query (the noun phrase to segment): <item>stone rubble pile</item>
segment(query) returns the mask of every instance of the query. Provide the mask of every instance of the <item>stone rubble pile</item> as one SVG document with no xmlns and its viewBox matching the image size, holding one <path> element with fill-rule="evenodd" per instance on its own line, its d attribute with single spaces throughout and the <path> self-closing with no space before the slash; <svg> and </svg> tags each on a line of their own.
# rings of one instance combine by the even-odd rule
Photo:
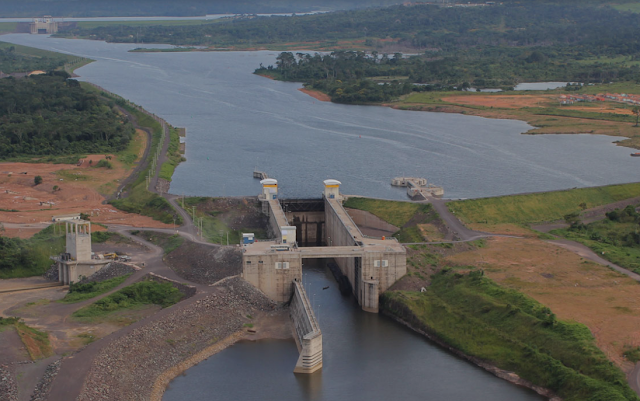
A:
<svg viewBox="0 0 640 401">
<path fill-rule="evenodd" d="M 121 263 L 117 262 L 111 262 L 105 266 L 100 270 L 89 277 L 81 279 L 79 283 L 96 282 L 101 282 L 128 274 L 132 274 L 136 271 L 133 267 L 126 264 Z"/>
<path fill-rule="evenodd" d="M 59 277 L 57 264 L 52 264 L 50 267 L 43 275 L 44 278 L 51 281 L 59 281 Z"/>
<path fill-rule="evenodd" d="M 8 366 L 4 365 L 0 365 L 0 401 L 17 401 L 18 399 L 17 386 L 15 381 L 8 370 Z"/>
<path fill-rule="evenodd" d="M 243 324 L 247 322 L 246 315 L 260 311 L 273 311 L 277 305 L 241 278 L 234 278 L 214 288 L 214 293 L 195 297 L 173 306 L 167 313 L 121 337 L 115 339 L 100 352 L 94 361 L 83 390 L 78 399 L 82 401 L 107 400 L 147 400 L 156 379 L 162 373 L 219 341 L 242 329 Z"/>
<path fill-rule="evenodd" d="M 31 397 L 31 401 L 46 401 L 49 392 L 51 388 L 52 383 L 57 375 L 60 369 L 61 365 L 61 359 L 58 359 L 47 367 L 43 376 L 39 382 L 36 386 L 33 393 Z"/>
</svg>

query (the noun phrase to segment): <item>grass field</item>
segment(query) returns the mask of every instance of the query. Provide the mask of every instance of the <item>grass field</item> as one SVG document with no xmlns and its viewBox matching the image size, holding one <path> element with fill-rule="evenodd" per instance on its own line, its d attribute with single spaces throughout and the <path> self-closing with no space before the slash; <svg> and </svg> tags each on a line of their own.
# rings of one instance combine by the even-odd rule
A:
<svg viewBox="0 0 640 401">
<path fill-rule="evenodd" d="M 640 183 L 634 183 L 601 187 L 573 189 L 561 191 L 497 197 L 448 202 L 449 210 L 465 223 L 503 224 L 501 223 L 527 224 L 560 220 L 567 214 L 580 211 L 584 208 L 590 208 L 640 196 Z"/>
<path fill-rule="evenodd" d="M 78 21 L 76 25 L 80 28 L 91 29 L 99 27 L 112 26 L 134 26 L 132 27 L 141 26 L 185 26 L 209 24 L 220 22 L 220 18 L 215 20 L 155 20 L 133 21 Z"/>
<path fill-rule="evenodd" d="M 0 49 L 5 49 L 10 47 L 14 47 L 16 53 L 24 55 L 29 56 L 40 58 L 48 58 L 56 60 L 61 60 L 65 63 L 72 63 L 77 61 L 83 59 L 82 57 L 39 49 L 21 45 L 4 42 L 0 41 Z M 2 29 L 3 24 L 11 24 L 9 23 L 0 23 L 0 29 Z"/>
<path fill-rule="evenodd" d="M 168 161 L 162 164 L 161 169 L 160 167 L 159 177 L 168 181 L 172 181 L 172 176 L 176 168 L 180 162 L 184 160 L 179 150 L 180 139 L 179 138 L 178 129 L 174 127 L 170 127 L 170 141 L 169 146 L 167 151 Z"/>
<path fill-rule="evenodd" d="M 627 137 L 617 145 L 640 149 L 640 128 L 634 127 L 635 119 L 629 110 L 625 113 L 615 113 L 607 109 L 622 108 L 620 104 L 609 102 L 598 102 L 598 106 L 607 110 L 587 106 L 562 106 L 557 99 L 559 95 L 568 93 L 561 89 L 550 91 L 520 91 L 502 92 L 494 94 L 469 92 L 429 92 L 413 93 L 385 105 L 398 109 L 440 112 L 450 112 L 502 119 L 517 119 L 527 122 L 534 127 L 525 134 L 579 134 L 583 133 L 618 136 Z M 605 92 L 620 93 L 640 93 L 640 84 L 624 82 L 602 85 L 588 86 L 577 93 L 596 94 Z M 509 97 L 518 101 L 503 102 L 503 97 Z M 521 106 L 514 107 L 514 102 Z M 630 106 L 622 107 L 630 110 Z"/>
<path fill-rule="evenodd" d="M 503 369 L 516 372 L 519 376 L 536 384 L 553 390 L 567 401 L 609 401 L 638 400 L 639 398 L 627 384 L 623 372 L 609 361 L 603 352 L 596 347 L 592 334 L 586 326 L 577 323 L 558 320 L 551 310 L 519 292 L 503 288 L 484 276 L 480 269 L 465 275 L 444 271 L 433 278 L 432 284 L 425 293 L 397 291 L 382 294 L 381 304 L 384 310 L 409 322 L 414 326 L 434 335 L 449 345 L 467 354 L 489 362 Z"/>
<path fill-rule="evenodd" d="M 53 355 L 53 351 L 49 339 L 48 333 L 38 330 L 28 326 L 17 317 L 4 318 L 0 317 L 0 332 L 9 327 L 15 328 L 32 360 L 42 359 Z"/>
<path fill-rule="evenodd" d="M 381 219 L 395 226 L 400 227 L 404 226 L 417 212 L 428 212 L 430 209 L 430 205 L 420 204 L 408 202 L 401 202 L 381 200 L 365 198 L 351 197 L 344 203 L 344 207 L 368 211 Z"/>
<path fill-rule="evenodd" d="M 99 282 L 91 282 L 83 284 L 75 283 L 70 285 L 69 291 L 65 297 L 57 302 L 66 303 L 76 303 L 84 300 L 93 298 L 106 292 L 116 287 L 124 282 L 130 275 L 130 274 Z"/>
<path fill-rule="evenodd" d="M 640 3 L 634 2 L 633 3 L 613 4 L 612 6 L 617 9 L 621 11 L 627 11 L 636 13 L 640 13 Z"/>
<path fill-rule="evenodd" d="M 99 320 L 119 311 L 135 308 L 145 305 L 154 304 L 165 308 L 179 302 L 183 295 L 174 287 L 168 283 L 160 283 L 153 281 L 142 281 L 126 287 L 108 296 L 78 310 L 71 315 L 80 321 L 91 322 Z"/>
<path fill-rule="evenodd" d="M 8 33 L 15 32 L 17 29 L 17 22 L 0 22 L 0 33 Z"/>
</svg>

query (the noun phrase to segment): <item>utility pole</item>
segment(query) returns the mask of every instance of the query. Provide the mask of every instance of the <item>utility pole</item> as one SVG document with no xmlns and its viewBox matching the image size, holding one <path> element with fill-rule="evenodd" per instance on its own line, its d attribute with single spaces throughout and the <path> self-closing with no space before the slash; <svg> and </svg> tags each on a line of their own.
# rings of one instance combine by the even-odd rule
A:
<svg viewBox="0 0 640 401">
<path fill-rule="evenodd" d="M 227 246 L 229 246 L 229 232 L 227 232 Z M 636 228 L 636 232 L 637 234 L 637 230 Z"/>
<path fill-rule="evenodd" d="M 196 222 L 195 217 L 195 210 L 196 206 L 192 206 L 192 219 L 194 223 Z"/>
</svg>

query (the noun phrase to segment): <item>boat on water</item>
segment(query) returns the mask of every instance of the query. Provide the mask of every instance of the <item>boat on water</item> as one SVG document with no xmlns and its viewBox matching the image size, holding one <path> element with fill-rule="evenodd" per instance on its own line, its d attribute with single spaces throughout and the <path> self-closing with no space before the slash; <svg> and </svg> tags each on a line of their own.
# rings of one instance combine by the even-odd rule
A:
<svg viewBox="0 0 640 401">
<path fill-rule="evenodd" d="M 631 153 L 631 156 L 634 157 L 640 157 L 640 152 L 635 152 L 637 153 Z"/>
</svg>

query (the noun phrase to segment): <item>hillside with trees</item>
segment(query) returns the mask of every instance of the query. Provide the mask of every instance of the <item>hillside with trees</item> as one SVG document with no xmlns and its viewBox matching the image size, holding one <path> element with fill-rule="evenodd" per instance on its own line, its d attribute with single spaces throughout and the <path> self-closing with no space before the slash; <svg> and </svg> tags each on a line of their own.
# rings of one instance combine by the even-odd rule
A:
<svg viewBox="0 0 640 401">
<path fill-rule="evenodd" d="M 0 160 L 22 156 L 57 155 L 67 155 L 85 153 L 111 153 L 125 149 L 134 132 L 133 127 L 106 102 L 100 99 L 96 94 L 83 89 L 78 81 L 69 79 L 68 74 L 62 71 L 42 75 L 27 77 L 19 79 L 9 78 L 0 79 Z"/>
<path fill-rule="evenodd" d="M 214 1 L 200 0 L 189 0 L 177 2 L 170 0 L 85 0 L 81 1 L 69 0 L 2 0 L 2 17 L 31 17 L 45 15 L 51 15 L 61 17 L 132 16 L 200 16 L 208 14 L 245 13 L 285 13 L 344 9 L 379 6 L 402 3 L 397 0 L 236 0 L 218 0 Z"/>
</svg>

